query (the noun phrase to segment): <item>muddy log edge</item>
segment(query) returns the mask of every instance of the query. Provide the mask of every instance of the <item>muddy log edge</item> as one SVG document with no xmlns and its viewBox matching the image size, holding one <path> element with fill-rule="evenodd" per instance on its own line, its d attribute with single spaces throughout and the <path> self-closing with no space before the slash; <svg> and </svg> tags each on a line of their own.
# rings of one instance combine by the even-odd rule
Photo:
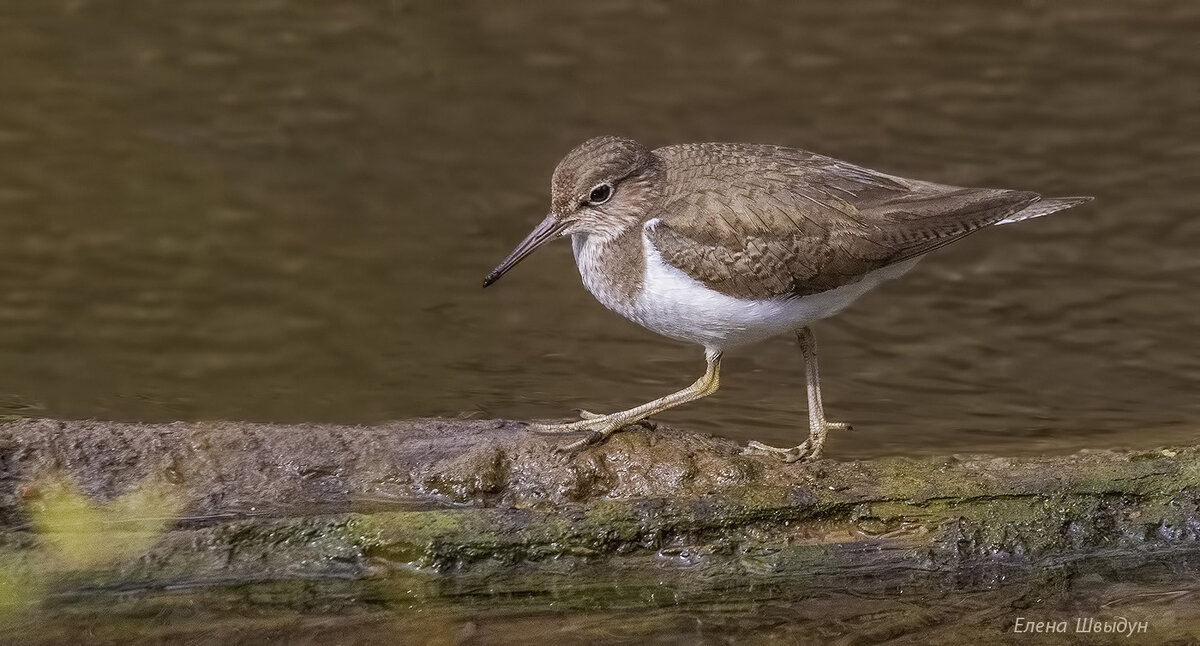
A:
<svg viewBox="0 0 1200 646">
<path fill-rule="evenodd" d="M 88 563 L 72 575 L 102 585 L 316 577 L 369 577 L 398 566 L 445 574 L 500 567 L 561 568 L 565 562 L 607 566 L 651 560 L 701 564 L 700 569 L 781 573 L 895 562 L 947 571 L 997 559 L 1018 562 L 1164 550 L 1194 550 L 1200 543 L 1200 449 L 1188 446 L 1141 451 L 1087 451 L 1065 456 L 1009 458 L 985 456 L 836 460 L 788 465 L 774 458 L 744 455 L 734 441 L 661 426 L 630 429 L 571 455 L 554 451 L 563 440 L 529 433 L 519 421 L 419 419 L 364 426 L 290 425 L 214 422 L 157 424 L 21 419 L 0 424 L 0 552 L 8 561 L 38 569 L 63 541 L 53 533 L 94 533 L 96 542 L 128 542 L 121 532 L 154 531 L 145 548 Z M 54 504 L 54 487 L 72 487 L 97 513 L 88 523 L 45 528 L 36 517 Z M 137 524 L 156 511 L 133 509 L 133 516 L 105 516 L 151 489 L 151 500 L 172 500 L 157 530 Z"/>
</svg>

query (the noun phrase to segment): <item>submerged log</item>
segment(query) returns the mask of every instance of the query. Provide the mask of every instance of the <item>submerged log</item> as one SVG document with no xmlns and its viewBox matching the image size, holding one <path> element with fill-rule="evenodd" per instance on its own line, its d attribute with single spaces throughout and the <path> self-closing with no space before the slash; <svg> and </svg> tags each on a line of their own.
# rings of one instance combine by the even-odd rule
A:
<svg viewBox="0 0 1200 646">
<path fill-rule="evenodd" d="M 570 455 L 553 451 L 562 440 L 529 433 L 519 422 L 428 419 L 364 426 L 215 423 L 134 424 L 88 421 L 18 420 L 0 426 L 0 521 L 4 529 L 3 553 L 16 568 L 44 568 L 47 559 L 66 557 L 73 580 L 97 586 L 309 577 L 371 577 L 396 566 L 462 573 L 512 566 L 555 569 L 568 562 L 631 568 L 646 557 L 711 571 L 835 573 L 867 564 L 899 563 L 951 571 L 996 558 L 1018 562 L 1196 547 L 1200 531 L 1200 450 L 1194 447 L 1127 452 L 1089 451 L 1067 456 L 902 458 L 786 464 L 774 458 L 742 455 L 736 442 L 664 427 L 637 427 Z M 81 545 L 118 546 L 82 556 L 61 555 Z M 62 493 L 77 488 L 81 502 Z"/>
</svg>

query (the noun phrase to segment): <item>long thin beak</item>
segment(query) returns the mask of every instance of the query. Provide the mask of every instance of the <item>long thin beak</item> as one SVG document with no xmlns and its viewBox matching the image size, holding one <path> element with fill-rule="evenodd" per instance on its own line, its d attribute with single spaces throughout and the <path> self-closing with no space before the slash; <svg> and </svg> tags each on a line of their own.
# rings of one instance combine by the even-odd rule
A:
<svg viewBox="0 0 1200 646">
<path fill-rule="evenodd" d="M 526 237 L 495 269 L 486 276 L 483 282 L 483 287 L 487 287 L 496 281 L 524 258 L 543 245 L 559 236 L 566 224 L 560 220 L 552 213 L 534 228 Z"/>
</svg>

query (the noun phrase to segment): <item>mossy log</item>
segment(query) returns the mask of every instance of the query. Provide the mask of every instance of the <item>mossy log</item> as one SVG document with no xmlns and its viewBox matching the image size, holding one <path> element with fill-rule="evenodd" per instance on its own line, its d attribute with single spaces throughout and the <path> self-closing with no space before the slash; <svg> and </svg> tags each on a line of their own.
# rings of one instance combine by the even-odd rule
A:
<svg viewBox="0 0 1200 646">
<path fill-rule="evenodd" d="M 506 567 L 561 569 L 566 561 L 619 568 L 651 557 L 711 571 L 814 572 L 895 562 L 949 571 L 987 560 L 1021 561 L 1195 547 L 1200 536 L 1200 453 L 1195 446 L 1134 452 L 1088 451 L 1068 456 L 903 458 L 787 464 L 769 457 L 742 455 L 736 442 L 664 427 L 633 428 L 573 454 L 554 452 L 561 440 L 527 432 L 519 422 L 428 419 L 364 426 L 215 423 L 134 424 L 88 421 L 18 420 L 0 426 L 0 519 L 5 529 L 2 549 L 16 569 L 44 567 L 45 559 L 67 558 L 76 582 L 99 585 L 329 577 L 369 577 L 397 566 L 460 573 Z M 81 557 L 52 556 L 77 544 L 132 546 Z M 63 487 L 81 492 L 68 511 L 92 514 L 55 520 Z"/>
</svg>

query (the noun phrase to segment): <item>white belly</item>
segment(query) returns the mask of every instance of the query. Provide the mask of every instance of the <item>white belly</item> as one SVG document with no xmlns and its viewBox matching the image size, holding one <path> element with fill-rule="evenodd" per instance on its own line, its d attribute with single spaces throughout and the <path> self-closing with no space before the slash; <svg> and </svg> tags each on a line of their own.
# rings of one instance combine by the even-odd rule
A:
<svg viewBox="0 0 1200 646">
<path fill-rule="evenodd" d="M 754 300 L 736 298 L 714 291 L 677 268 L 666 263 L 648 240 L 643 237 L 645 269 L 641 290 L 631 302 L 612 302 L 592 287 L 596 281 L 588 279 L 599 267 L 588 261 L 577 246 L 577 260 L 585 286 L 606 306 L 652 331 L 674 339 L 699 344 L 709 349 L 722 350 L 754 343 L 781 334 L 791 332 L 810 323 L 836 314 L 878 284 L 904 274 L 918 262 L 918 258 L 879 269 L 864 276 L 860 281 L 817 294 L 791 299 Z"/>
</svg>

